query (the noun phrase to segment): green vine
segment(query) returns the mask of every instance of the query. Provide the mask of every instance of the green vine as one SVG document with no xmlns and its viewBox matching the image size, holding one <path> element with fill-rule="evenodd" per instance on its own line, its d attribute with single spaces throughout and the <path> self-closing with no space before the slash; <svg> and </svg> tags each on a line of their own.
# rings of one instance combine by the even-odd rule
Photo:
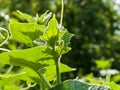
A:
<svg viewBox="0 0 120 90">
<path fill-rule="evenodd" d="M 10 36 L 9 37 L 9 33 L 8 30 L 5 29 L 0 27 L 0 31 L 5 31 L 7 33 L 7 37 L 6 38 L 0 45 L 0 47 L 5 44 L 8 40 Z M 3 48 L 3 50 L 4 50 L 4 49 Z"/>
<path fill-rule="evenodd" d="M 61 11 L 60 24 L 60 29 L 62 26 L 63 17 L 64 9 L 64 2 L 65 1 L 61 0 L 61 5 L 62 3 L 61 7 Z"/>
</svg>

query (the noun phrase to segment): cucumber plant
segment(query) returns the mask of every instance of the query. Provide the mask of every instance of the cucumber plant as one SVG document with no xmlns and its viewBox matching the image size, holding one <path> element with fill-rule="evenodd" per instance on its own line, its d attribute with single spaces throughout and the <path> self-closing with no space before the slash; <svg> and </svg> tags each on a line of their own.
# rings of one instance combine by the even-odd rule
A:
<svg viewBox="0 0 120 90">
<path fill-rule="evenodd" d="M 37 15 L 34 17 L 22 12 L 18 11 L 17 12 L 18 17 L 21 17 L 26 22 L 22 22 L 11 20 L 10 19 L 9 30 L 3 29 L 5 28 L 0 28 L 2 31 L 6 31 L 7 35 L 7 38 L 1 38 L 3 37 L 2 33 L 0 40 L 5 39 L 0 45 L 1 46 L 3 46 L 9 38 L 13 41 L 19 42 L 19 44 L 26 45 L 27 47 L 28 48 L 14 50 L 10 50 L 2 48 L 0 48 L 0 50 L 7 51 L 0 54 L 0 63 L 4 64 L 8 64 L 14 66 L 21 66 L 21 68 L 18 73 L 10 73 L 11 68 L 6 74 L 4 74 L 0 75 L 0 88 L 3 90 L 27 90 L 31 87 L 35 86 L 36 84 L 39 85 L 39 89 L 42 90 L 108 90 L 110 89 L 107 84 L 105 85 L 101 85 L 89 84 L 81 82 L 78 80 L 67 80 L 63 82 L 61 82 L 61 76 L 60 74 L 64 72 L 69 72 L 74 70 L 76 69 L 71 68 L 68 66 L 60 62 L 62 55 L 66 53 L 71 49 L 69 46 L 70 40 L 73 35 L 67 31 L 67 29 L 62 26 L 63 10 L 63 0 L 60 1 L 62 1 L 62 5 L 61 14 L 60 24 L 58 23 L 56 19 L 56 15 L 51 13 L 51 12 L 46 11 L 45 13 L 40 16 Z M 23 86 L 18 87 L 13 84 L 17 79 L 23 80 L 27 82 L 28 87 L 21 87 Z M 35 84 L 30 84 L 33 83 Z"/>
</svg>

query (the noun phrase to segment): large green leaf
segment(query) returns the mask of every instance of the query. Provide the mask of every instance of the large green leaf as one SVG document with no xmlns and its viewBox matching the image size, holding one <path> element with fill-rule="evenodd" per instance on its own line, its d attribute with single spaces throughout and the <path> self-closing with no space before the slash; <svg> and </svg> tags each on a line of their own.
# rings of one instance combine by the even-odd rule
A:
<svg viewBox="0 0 120 90">
<path fill-rule="evenodd" d="M 32 48 L 28 49 L 20 50 L 15 50 L 13 51 L 0 54 L 0 62 L 6 64 L 10 64 L 18 66 L 23 66 L 27 67 L 32 70 L 34 71 L 32 72 L 38 71 L 38 70 L 42 72 L 43 73 L 45 73 L 49 81 L 53 80 L 55 76 L 56 72 L 55 71 L 55 63 L 53 57 L 56 54 L 54 53 L 53 53 L 51 49 L 45 46 L 39 46 L 37 47 Z M 60 64 L 60 71 L 63 72 L 67 72 L 72 71 L 74 70 L 66 65 L 62 64 Z M 29 76 L 29 74 L 32 79 L 34 79 L 38 77 L 36 74 L 32 74 L 34 75 L 32 76 L 31 77 L 31 72 L 32 71 L 28 70 L 24 70 L 28 73 L 29 73 L 28 77 Z M 41 71 L 45 70 L 44 71 L 44 72 Z M 30 72 L 29 72 L 27 71 L 30 71 Z M 44 69 L 45 68 L 47 69 Z M 35 77 L 34 76 L 35 75 Z"/>
<path fill-rule="evenodd" d="M 4 64 L 11 64 L 17 66 L 22 66 L 27 67 L 38 73 L 39 70 L 41 74 L 44 73 L 45 73 L 46 69 L 44 69 L 50 65 L 55 65 L 53 58 L 53 54 L 51 49 L 45 46 L 39 46 L 37 47 L 32 48 L 28 49 L 20 50 L 15 50 L 13 51 L 0 54 L 0 62 Z M 31 76 L 30 78 L 35 79 L 36 77 L 35 78 Z M 38 82 L 37 80 L 36 82 Z"/>
<path fill-rule="evenodd" d="M 45 46 L 39 46 L 37 47 L 32 48 L 28 49 L 20 50 L 15 50 L 13 51 L 0 54 L 0 62 L 4 64 L 8 64 L 21 65 L 26 66 L 24 65 L 28 66 L 32 65 L 31 66 L 35 64 L 33 63 L 39 63 L 49 65 L 50 63 L 51 62 L 45 60 L 53 60 L 53 58 L 52 54 L 54 54 L 51 49 Z"/>
<path fill-rule="evenodd" d="M 59 85 L 56 86 L 49 90 L 111 90 L 109 88 L 105 86 L 95 85 L 90 85 L 79 81 L 73 80 L 68 80 L 64 82 Z"/>
<path fill-rule="evenodd" d="M 12 34 L 12 38 L 17 41 L 28 45 L 32 45 L 33 44 L 33 40 L 37 39 L 37 37 L 38 39 L 41 34 L 42 36 L 44 29 L 45 31 L 45 26 L 36 24 L 34 23 L 12 23 L 11 21 L 10 26 L 10 30 Z"/>
</svg>

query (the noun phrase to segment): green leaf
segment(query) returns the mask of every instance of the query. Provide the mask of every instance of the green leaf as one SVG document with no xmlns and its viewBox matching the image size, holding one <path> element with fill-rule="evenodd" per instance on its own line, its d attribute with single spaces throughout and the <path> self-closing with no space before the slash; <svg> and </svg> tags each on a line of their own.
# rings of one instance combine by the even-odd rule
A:
<svg viewBox="0 0 120 90">
<path fill-rule="evenodd" d="M 68 80 L 64 82 L 59 85 L 56 86 L 49 90 L 111 90 L 109 88 L 105 86 L 95 85 L 90 85 L 76 80 Z"/>
<path fill-rule="evenodd" d="M 45 66 L 46 69 L 46 73 L 45 71 L 42 73 L 45 73 L 49 81 L 50 79 L 50 81 L 53 80 L 56 73 L 55 72 L 55 63 L 53 59 L 54 54 L 55 55 L 50 48 L 49 48 L 45 46 L 40 46 L 38 47 L 31 48 L 29 49 L 19 50 L 15 50 L 13 51 L 0 54 L 0 62 L 6 64 L 10 64 L 20 66 L 24 66 L 29 68 L 35 71 L 40 71 L 44 69 Z M 60 71 L 63 72 L 67 72 L 72 71 L 74 70 L 66 65 L 62 64 L 61 63 Z"/>
<path fill-rule="evenodd" d="M 21 87 L 17 86 L 13 85 L 15 86 L 7 85 L 4 87 L 4 90 L 20 90 L 20 88 Z"/>
<path fill-rule="evenodd" d="M 22 15 L 17 12 L 18 11 L 14 11 L 13 10 L 12 15 L 15 16 L 10 18 L 10 23 L 12 21 L 16 22 L 23 21 L 24 23 L 25 20 Z M 17 18 L 14 18 L 15 17 Z"/>
<path fill-rule="evenodd" d="M 43 38 L 43 39 L 47 41 L 48 45 L 52 46 L 53 47 L 54 47 L 58 39 L 58 35 L 59 31 L 57 24 L 57 22 L 54 14 L 51 20 L 50 20 L 48 25 L 44 33 Z"/>
<path fill-rule="evenodd" d="M 56 51 L 59 55 L 64 54 L 71 50 L 72 49 L 68 46 L 70 42 L 71 38 L 71 37 L 74 35 L 70 33 L 65 29 L 61 30 L 59 30 L 59 39 L 57 45 L 56 44 L 55 49 Z"/>
<path fill-rule="evenodd" d="M 50 18 L 51 18 L 52 14 L 50 11 L 49 14 L 47 10 L 45 13 L 41 15 L 38 19 L 38 23 L 41 24 L 47 25 Z"/>
<path fill-rule="evenodd" d="M 117 82 L 119 82 L 120 80 L 120 74 L 116 74 L 118 75 L 114 75 L 112 78 L 112 81 Z"/>
<path fill-rule="evenodd" d="M 39 46 L 37 47 L 32 48 L 28 49 L 20 50 L 15 50 L 13 51 L 0 54 L 0 62 L 6 64 L 11 64 L 17 66 L 22 66 L 27 67 L 31 69 L 37 73 L 40 72 L 42 74 L 44 74 L 46 71 L 45 67 L 46 69 L 48 66 L 52 66 L 56 64 L 55 63 L 53 57 L 55 55 L 51 50 L 51 49 L 45 46 Z M 34 76 L 32 79 L 34 78 L 35 80 Z"/>
<path fill-rule="evenodd" d="M 6 64 L 11 64 L 17 66 L 22 66 L 27 67 L 31 69 L 37 73 L 40 72 L 42 74 L 44 74 L 46 71 L 48 66 L 52 66 L 56 64 L 55 63 L 53 57 L 53 56 L 56 54 L 52 52 L 51 49 L 45 46 L 40 46 L 38 47 L 31 48 L 29 49 L 21 50 L 17 50 L 13 51 L 0 54 L 0 62 Z"/>
<path fill-rule="evenodd" d="M 110 87 L 110 90 L 120 90 L 120 86 L 116 84 L 113 82 L 105 82 L 105 80 L 103 79 L 97 79 L 99 80 L 92 78 L 86 78 L 87 83 L 88 81 L 93 84 L 101 85 Z M 104 89 L 103 88 L 103 90 L 104 90 Z"/>
<path fill-rule="evenodd" d="M 36 23 L 38 22 L 34 19 L 36 18 L 33 18 L 29 15 L 25 13 L 23 13 L 19 11 L 17 11 L 27 22 L 32 23 Z"/>
<path fill-rule="evenodd" d="M 4 74 L 0 75 L 0 79 L 1 77 L 0 82 L 0 87 L 4 87 L 6 85 L 10 85 L 14 83 L 18 80 L 24 80 L 28 82 L 32 82 L 34 81 L 27 76 L 26 77 L 26 73 L 24 72 L 20 72 L 22 73 L 13 74 L 15 75 L 9 74 Z"/>
<path fill-rule="evenodd" d="M 66 29 L 65 32 L 62 36 L 61 38 L 64 42 L 64 46 L 66 46 L 67 47 L 70 42 L 71 38 L 73 35 L 74 34 L 69 33 Z"/>
<path fill-rule="evenodd" d="M 19 72 L 25 72 L 26 74 L 27 75 L 21 78 L 23 81 L 23 78 L 29 77 L 32 81 L 31 82 L 33 81 L 38 83 L 39 85 L 41 82 L 41 80 L 37 73 L 32 69 L 28 68 L 29 67 L 25 67 Z M 27 81 L 28 81 L 28 80 L 27 79 Z"/>
<path fill-rule="evenodd" d="M 17 64 L 17 65 L 25 62 L 27 64 L 26 62 L 29 61 L 27 62 L 31 62 L 31 64 L 37 62 L 35 63 L 39 62 L 44 63 L 44 62 L 48 64 L 49 66 L 49 61 L 48 63 L 44 60 L 48 60 L 53 59 L 52 53 L 53 54 L 54 54 L 51 50 L 51 49 L 45 46 L 37 46 L 39 47 L 29 48 L 31 49 L 16 50 L 9 52 L 7 52 L 0 54 L 0 62 L 4 64 Z"/>
<path fill-rule="evenodd" d="M 37 39 L 33 41 L 34 44 L 39 45 L 45 45 L 46 42 L 45 41 L 40 39 Z"/>
<path fill-rule="evenodd" d="M 120 90 L 120 85 L 118 85 L 113 82 L 108 82 L 103 85 L 105 85 L 110 87 L 110 90 Z"/>
<path fill-rule="evenodd" d="M 85 79 L 88 83 L 98 84 L 102 84 L 106 81 L 103 79 L 95 79 L 94 77 L 90 78 L 92 77 L 84 77 Z"/>
<path fill-rule="evenodd" d="M 66 30 L 62 31 L 62 34 L 60 38 L 62 45 L 62 54 L 66 53 L 70 50 L 72 49 L 69 47 L 68 46 L 70 42 L 71 38 L 71 37 L 74 35 L 70 33 L 65 29 Z M 63 42 L 62 43 L 62 41 L 63 41 Z"/>
<path fill-rule="evenodd" d="M 23 43 L 29 45 L 33 45 L 33 40 L 37 39 L 37 37 L 38 39 L 41 34 L 42 36 L 44 29 L 45 31 L 45 26 L 32 23 L 12 23 L 11 21 L 10 26 L 10 30 L 12 34 L 12 38 L 17 41 L 21 43 Z"/>
<path fill-rule="evenodd" d="M 96 60 L 95 62 L 97 66 L 97 68 L 104 69 L 110 68 L 111 66 L 111 61 L 109 60 Z"/>
</svg>

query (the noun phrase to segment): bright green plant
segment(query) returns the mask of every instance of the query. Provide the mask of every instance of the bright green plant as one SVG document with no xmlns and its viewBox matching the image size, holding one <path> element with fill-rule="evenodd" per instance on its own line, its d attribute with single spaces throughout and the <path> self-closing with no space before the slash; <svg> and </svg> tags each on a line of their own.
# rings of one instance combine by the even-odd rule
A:
<svg viewBox="0 0 120 90">
<path fill-rule="evenodd" d="M 0 63 L 4 64 L 8 64 L 12 65 L 5 74 L 0 75 L 0 88 L 3 90 L 18 90 L 22 89 L 23 90 L 27 90 L 30 88 L 35 86 L 36 84 L 39 85 L 40 90 L 91 90 L 109 90 L 108 83 L 106 86 L 102 85 L 97 85 L 84 83 L 77 80 L 69 80 L 62 82 L 61 81 L 61 77 L 60 73 L 67 72 L 75 70 L 60 62 L 62 55 L 66 53 L 71 49 L 69 46 L 70 40 L 73 35 L 74 34 L 69 33 L 62 25 L 63 11 L 63 0 L 61 0 L 62 2 L 62 6 L 60 24 L 57 22 L 55 14 L 51 14 L 53 13 L 46 11 L 43 15 L 39 16 L 37 14 L 35 18 L 27 14 L 17 11 L 18 15 L 18 17 L 21 17 L 26 22 L 19 22 L 11 19 L 10 22 L 9 28 L 10 32 L 5 29 L 1 28 L 1 30 L 3 30 L 7 32 L 7 38 L 3 38 L 4 34 L 6 35 L 4 32 L 3 36 L 1 33 L 1 42 L 3 39 L 3 41 L 0 45 L 1 46 L 7 42 L 8 38 L 9 38 L 14 41 L 19 42 L 19 45 L 25 45 L 28 47 L 27 48 L 19 50 L 12 50 L 12 51 L 2 48 L 0 48 L 0 49 L 4 51 L 8 51 L 9 52 L 4 52 L 0 54 Z M 21 84 L 16 85 L 15 83 L 17 79 L 27 81 L 27 87 L 22 86 L 18 86 Z M 21 69 L 16 73 L 10 72 L 13 67 L 14 66 L 21 66 Z M 30 84 L 33 83 L 35 84 Z"/>
</svg>

